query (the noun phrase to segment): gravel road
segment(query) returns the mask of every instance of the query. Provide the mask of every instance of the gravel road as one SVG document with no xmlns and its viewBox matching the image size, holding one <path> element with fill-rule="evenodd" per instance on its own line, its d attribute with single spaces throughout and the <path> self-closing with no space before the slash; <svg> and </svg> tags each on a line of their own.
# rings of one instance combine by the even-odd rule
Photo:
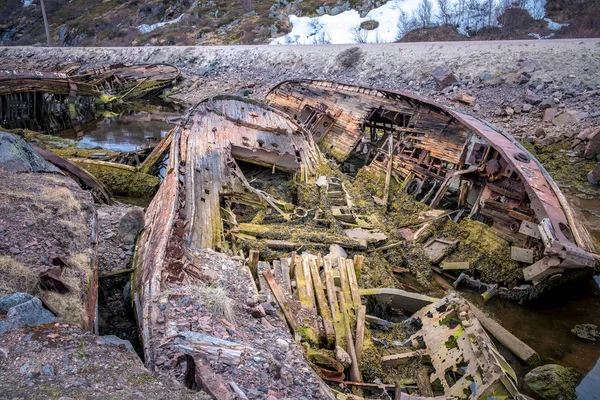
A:
<svg viewBox="0 0 600 400">
<path fill-rule="evenodd" d="M 321 78 L 384 88 L 396 89 L 409 87 L 416 92 L 429 78 L 429 73 L 438 65 L 445 64 L 452 68 L 460 78 L 478 75 L 486 71 L 494 75 L 504 75 L 516 70 L 517 61 L 524 59 L 534 59 L 538 65 L 537 78 L 558 81 L 575 78 L 583 83 L 600 84 L 600 39 L 566 39 L 558 40 L 404 43 L 355 45 L 247 46 L 168 47 L 76 48 L 12 47 L 0 48 L 0 68 L 58 70 L 70 64 L 94 66 L 118 63 L 171 63 L 181 68 L 183 72 L 191 76 L 199 76 L 202 80 L 196 92 L 186 97 L 190 102 L 212 94 L 238 91 L 250 82 L 256 85 L 252 97 L 261 97 L 273 84 L 286 79 L 303 78 Z M 344 51 L 358 46 L 356 60 L 348 63 L 341 62 Z"/>
</svg>

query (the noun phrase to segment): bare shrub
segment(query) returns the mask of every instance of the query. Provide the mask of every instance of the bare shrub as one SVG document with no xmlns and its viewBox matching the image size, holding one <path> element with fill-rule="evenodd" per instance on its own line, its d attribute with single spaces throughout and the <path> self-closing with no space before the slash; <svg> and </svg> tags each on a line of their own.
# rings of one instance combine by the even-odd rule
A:
<svg viewBox="0 0 600 400">
<path fill-rule="evenodd" d="M 353 27 L 350 30 L 351 35 L 353 40 L 357 43 L 367 43 L 368 35 L 368 31 L 361 29 L 360 25 Z"/>
<path fill-rule="evenodd" d="M 433 25 L 433 4 L 431 0 L 421 0 L 418 6 L 416 11 L 417 15 L 420 25 L 420 27 L 424 28 L 428 28 Z"/>
</svg>

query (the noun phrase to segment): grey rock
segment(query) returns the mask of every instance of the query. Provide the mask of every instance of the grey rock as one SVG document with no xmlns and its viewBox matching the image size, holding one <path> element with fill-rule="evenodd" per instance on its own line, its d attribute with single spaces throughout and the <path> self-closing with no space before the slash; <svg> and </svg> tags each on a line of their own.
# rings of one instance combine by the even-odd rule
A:
<svg viewBox="0 0 600 400">
<path fill-rule="evenodd" d="M 21 304 L 31 300 L 35 297 L 27 293 L 17 292 L 18 293 L 13 293 L 2 296 L 0 296 L 0 313 L 5 313 L 11 308 L 19 304 Z"/>
<path fill-rule="evenodd" d="M 494 76 L 490 73 L 488 72 L 484 72 L 479 75 L 479 79 L 482 81 L 486 81 L 492 79 L 493 77 Z"/>
<path fill-rule="evenodd" d="M 113 335 L 104 335 L 106 336 L 102 336 L 98 339 L 100 344 L 111 345 L 123 346 L 126 349 L 132 353 L 136 354 L 134 349 L 130 341 L 118 338 L 117 336 Z"/>
<path fill-rule="evenodd" d="M 525 98 L 524 97 L 525 102 L 533 105 L 537 105 L 541 103 L 542 101 L 542 97 L 529 90 L 526 91 Z"/>
<path fill-rule="evenodd" d="M 50 312 L 43 308 L 41 301 L 37 298 L 32 298 L 31 300 L 15 305 L 9 309 L 6 318 L 0 322 L 0 333 L 12 328 L 29 325 L 30 326 L 35 326 L 55 322 L 57 318 Z"/>
<path fill-rule="evenodd" d="M 537 62 L 533 60 L 528 59 L 524 59 L 526 60 L 523 60 L 518 63 L 518 67 L 520 72 L 530 73 L 534 72 L 537 68 Z"/>
<path fill-rule="evenodd" d="M 121 242 L 125 244 L 133 244 L 135 241 L 139 233 L 144 227 L 144 214 L 143 210 L 139 208 L 135 208 L 124 215 L 120 222 L 118 230 L 118 236 Z"/>
<path fill-rule="evenodd" d="M 519 85 L 524 84 L 529 82 L 531 78 L 530 74 L 526 73 L 528 72 L 523 72 L 519 74 L 518 74 L 516 78 L 516 83 L 521 84 Z"/>
<path fill-rule="evenodd" d="M 579 374 L 573 369 L 554 364 L 548 364 L 535 368 L 526 375 L 524 381 L 524 385 L 526 389 L 535 399 L 544 400 L 577 399 L 576 391 L 576 387 L 580 379 Z"/>
<path fill-rule="evenodd" d="M 47 376 L 52 376 L 55 374 L 54 367 L 51 365 L 43 365 L 42 368 L 42 373 Z"/>
<path fill-rule="evenodd" d="M 431 72 L 431 76 L 435 79 L 439 86 L 440 90 L 452 85 L 456 82 L 458 82 L 457 78 L 453 72 L 448 66 L 444 65 L 440 65 Z"/>
<path fill-rule="evenodd" d="M 335 359 L 341 363 L 345 368 L 348 368 L 352 363 L 351 357 L 349 355 L 344 349 L 339 346 L 336 346 L 335 351 Z"/>
<path fill-rule="evenodd" d="M 60 170 L 45 160 L 38 154 L 33 149 L 25 140 L 14 134 L 0 131 L 0 168 L 10 172 L 50 172 L 61 173 Z"/>
<path fill-rule="evenodd" d="M 527 103 L 526 103 L 522 105 L 522 112 L 527 113 L 529 113 L 532 109 L 532 105 Z"/>
</svg>

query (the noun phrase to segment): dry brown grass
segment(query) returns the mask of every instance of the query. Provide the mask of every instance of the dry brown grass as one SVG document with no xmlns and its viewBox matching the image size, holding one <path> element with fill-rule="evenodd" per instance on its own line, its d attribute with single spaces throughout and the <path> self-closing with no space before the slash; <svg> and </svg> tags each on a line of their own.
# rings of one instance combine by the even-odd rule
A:
<svg viewBox="0 0 600 400">
<path fill-rule="evenodd" d="M 79 201 L 73 196 L 72 191 L 65 187 L 59 187 L 47 188 L 45 187 L 42 189 L 43 193 L 43 199 L 53 203 L 57 203 L 64 204 L 68 208 L 69 212 L 77 212 L 81 211 L 81 205 Z"/>
<path fill-rule="evenodd" d="M 197 301 L 200 304 L 205 306 L 212 313 L 229 321 L 230 323 L 235 324 L 235 313 L 233 307 L 233 300 L 228 295 L 227 291 L 223 288 L 210 286 L 201 281 L 195 279 L 191 279 L 187 286 L 184 286 L 182 292 L 186 295 Z"/>
<path fill-rule="evenodd" d="M 10 257 L 6 256 L 0 256 L 0 272 L 1 276 L 0 281 L 0 295 L 3 295 L 15 292 L 26 292 L 36 296 L 39 292 L 39 276 L 28 268 Z"/>
</svg>

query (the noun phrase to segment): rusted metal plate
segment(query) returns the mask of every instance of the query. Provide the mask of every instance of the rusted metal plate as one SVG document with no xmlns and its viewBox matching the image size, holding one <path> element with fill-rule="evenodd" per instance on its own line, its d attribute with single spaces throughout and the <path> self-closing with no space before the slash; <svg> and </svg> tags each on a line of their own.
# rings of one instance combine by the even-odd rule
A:
<svg viewBox="0 0 600 400">
<path fill-rule="evenodd" d="M 531 264 L 534 260 L 534 251 L 531 249 L 527 249 L 519 247 L 512 246 L 511 249 L 511 259 L 517 261 Z"/>
<path fill-rule="evenodd" d="M 528 236 L 533 237 L 537 239 L 541 239 L 541 237 L 538 225 L 534 223 L 527 221 L 523 221 L 520 226 L 519 228 L 519 232 Z"/>
</svg>

